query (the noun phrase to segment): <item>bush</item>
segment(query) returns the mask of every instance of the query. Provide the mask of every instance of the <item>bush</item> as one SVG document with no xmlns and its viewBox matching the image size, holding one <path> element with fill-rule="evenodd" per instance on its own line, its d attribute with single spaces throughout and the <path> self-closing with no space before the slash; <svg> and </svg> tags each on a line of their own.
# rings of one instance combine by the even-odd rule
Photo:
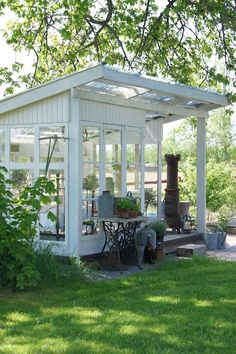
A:
<svg viewBox="0 0 236 354">
<path fill-rule="evenodd" d="M 78 280 L 81 281 L 85 276 L 88 270 L 87 269 L 82 261 L 75 257 L 61 257 L 53 255 L 51 249 L 51 244 L 41 248 L 36 251 L 36 268 L 40 275 L 40 286 L 53 286 L 57 285 L 65 286 L 65 284 L 74 284 L 78 285 Z"/>
<path fill-rule="evenodd" d="M 7 286 L 22 289 L 26 287 L 34 287 L 38 285 L 40 278 L 40 274 L 36 267 L 35 253 L 33 248 L 34 242 L 34 238 L 37 232 L 37 224 L 39 217 L 39 213 L 42 205 L 51 202 L 50 195 L 56 192 L 53 182 L 48 181 L 46 177 L 39 177 L 32 187 L 25 187 L 16 198 L 10 189 L 15 184 L 12 180 L 6 178 L 7 169 L 0 166 L 0 194 L 1 195 L 0 204 L 0 286 Z M 51 220 L 56 221 L 55 215 L 51 213 L 47 215 Z"/>
</svg>

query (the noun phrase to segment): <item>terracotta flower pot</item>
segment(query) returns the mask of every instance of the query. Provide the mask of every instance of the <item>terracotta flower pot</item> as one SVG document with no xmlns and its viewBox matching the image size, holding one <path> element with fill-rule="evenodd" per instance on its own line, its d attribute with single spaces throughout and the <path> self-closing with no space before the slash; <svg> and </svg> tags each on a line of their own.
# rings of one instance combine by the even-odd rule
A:
<svg viewBox="0 0 236 354">
<path fill-rule="evenodd" d="M 117 216 L 123 218 L 129 218 L 129 214 L 130 210 L 128 209 L 117 209 Z"/>
<path fill-rule="evenodd" d="M 138 212 L 133 210 L 130 210 L 129 213 L 129 217 L 132 218 L 137 218 L 138 216 Z"/>
</svg>

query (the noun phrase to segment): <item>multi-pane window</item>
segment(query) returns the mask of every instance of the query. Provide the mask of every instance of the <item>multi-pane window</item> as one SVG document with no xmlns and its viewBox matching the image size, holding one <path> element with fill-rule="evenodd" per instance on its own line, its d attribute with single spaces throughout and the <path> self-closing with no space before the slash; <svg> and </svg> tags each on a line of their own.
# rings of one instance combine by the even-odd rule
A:
<svg viewBox="0 0 236 354">
<path fill-rule="evenodd" d="M 41 170 L 40 171 L 40 175 L 46 175 L 49 180 L 53 181 L 56 188 L 56 193 L 55 195 L 60 201 L 59 205 L 53 197 L 50 204 L 43 206 L 40 215 L 40 238 L 46 240 L 65 241 L 65 169 L 64 165 L 65 157 L 65 144 L 66 140 L 65 133 L 65 126 L 46 126 L 44 127 L 40 127 L 39 134 L 39 158 Z M 53 222 L 46 217 L 49 211 L 53 213 L 56 217 L 56 222 Z"/>
<path fill-rule="evenodd" d="M 121 169 L 122 165 L 121 160 L 121 149 L 122 137 L 120 129 L 105 129 L 105 170 L 106 184 L 112 194 L 116 196 L 120 196 L 122 188 L 122 173 Z"/>
<path fill-rule="evenodd" d="M 98 232 L 98 227 L 96 219 L 97 213 L 97 199 L 99 192 L 99 172 L 100 150 L 100 130 L 98 127 L 88 126 L 83 126 L 82 143 L 83 169 L 83 225 L 82 230 L 83 234 L 92 234 Z"/>
<path fill-rule="evenodd" d="M 53 197 L 50 204 L 43 207 L 40 213 L 40 238 L 49 240 L 60 241 L 65 240 L 65 147 L 65 126 L 25 126 L 23 127 L 12 127 L 0 128 L 0 162 L 8 169 L 9 177 L 14 181 L 14 185 L 10 188 L 16 197 L 27 186 L 32 185 L 36 178 L 41 175 L 46 176 L 55 183 L 56 190 L 56 195 L 60 201 L 58 205 Z M 48 211 L 53 212 L 57 218 L 57 222 L 52 222 L 48 220 L 47 215 Z"/>
<path fill-rule="evenodd" d="M 155 202 L 157 194 L 157 176 L 158 170 L 157 161 L 158 151 L 157 144 L 146 144 L 145 147 L 144 151 L 145 173 L 144 177 L 145 193 L 145 204 L 146 212 L 149 213 L 156 213 L 156 207 Z M 148 203 L 150 199 L 154 201 L 152 203 Z"/>
<path fill-rule="evenodd" d="M 141 153 L 140 136 L 140 132 L 136 130 L 128 130 L 127 132 L 126 143 L 126 154 L 127 172 L 126 179 L 127 187 L 127 191 L 131 191 L 133 193 L 137 196 L 140 196 L 141 171 Z"/>
<path fill-rule="evenodd" d="M 55 196 L 51 198 L 51 202 L 48 204 L 43 206 L 40 213 L 40 238 L 44 240 L 48 240 L 65 241 L 65 186 L 64 169 L 58 169 L 49 169 L 47 174 L 48 180 L 53 181 L 56 188 Z M 56 221 L 52 221 L 48 219 L 47 215 L 49 211 L 55 215 L 57 219 Z M 44 176 L 45 172 L 44 170 L 40 170 L 40 176 Z M 59 204 L 56 200 L 60 200 Z"/>
</svg>

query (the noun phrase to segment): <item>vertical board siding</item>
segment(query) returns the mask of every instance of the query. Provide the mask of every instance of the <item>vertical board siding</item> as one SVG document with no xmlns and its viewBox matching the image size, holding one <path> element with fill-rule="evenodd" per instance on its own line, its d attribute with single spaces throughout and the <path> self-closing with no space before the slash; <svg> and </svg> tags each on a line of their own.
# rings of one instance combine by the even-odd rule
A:
<svg viewBox="0 0 236 354">
<path fill-rule="evenodd" d="M 155 120 L 147 121 L 145 125 L 145 133 L 144 142 L 147 144 L 157 143 L 158 141 L 162 141 L 162 123 L 161 119 L 157 119 Z"/>
<path fill-rule="evenodd" d="M 101 123 L 113 124 L 125 126 L 141 127 L 145 127 L 145 111 L 139 109 L 104 103 L 87 100 L 81 100 L 80 119 L 86 121 Z"/>
<path fill-rule="evenodd" d="M 66 93 L 59 94 L 37 102 L 6 113 L 0 115 L 0 125 L 9 125 L 30 124 L 62 122 L 69 122 L 69 92 L 64 92 Z"/>
</svg>

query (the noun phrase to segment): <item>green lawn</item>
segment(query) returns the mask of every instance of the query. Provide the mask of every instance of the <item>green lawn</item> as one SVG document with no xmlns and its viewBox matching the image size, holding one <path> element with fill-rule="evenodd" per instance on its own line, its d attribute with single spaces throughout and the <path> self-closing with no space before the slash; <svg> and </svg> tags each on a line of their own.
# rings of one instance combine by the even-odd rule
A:
<svg viewBox="0 0 236 354">
<path fill-rule="evenodd" d="M 197 258 L 187 261 L 167 261 L 159 269 L 147 272 L 143 272 L 124 278 L 96 283 L 88 282 L 65 288 L 52 288 L 21 293 L 15 293 L 0 291 L 0 353 L 84 353 L 130 354 L 135 353 L 214 353 L 227 354 L 236 353 L 236 262 L 222 262 L 205 258 Z"/>
</svg>

